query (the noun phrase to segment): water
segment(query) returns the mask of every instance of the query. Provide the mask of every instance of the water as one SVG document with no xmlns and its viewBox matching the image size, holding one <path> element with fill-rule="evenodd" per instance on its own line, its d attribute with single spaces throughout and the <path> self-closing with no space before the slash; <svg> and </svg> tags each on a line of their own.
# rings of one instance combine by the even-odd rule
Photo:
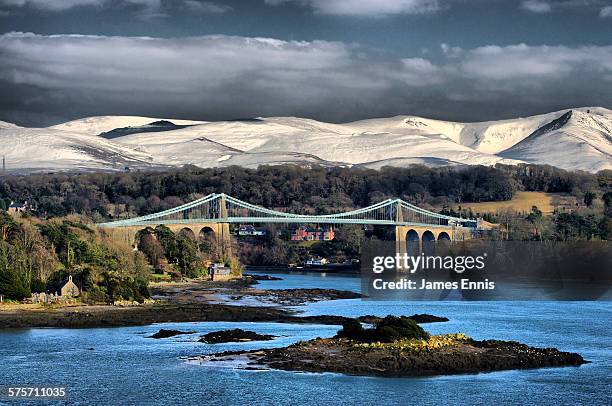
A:
<svg viewBox="0 0 612 406">
<path fill-rule="evenodd" d="M 535 346 L 553 346 L 563 350 L 579 352 L 592 363 L 577 367 L 485 373 L 427 378 L 382 378 L 272 371 L 248 371 L 198 365 L 185 361 L 184 357 L 229 350 L 282 346 L 300 340 L 334 335 L 336 326 L 214 322 L 192 323 L 169 323 L 140 327 L 85 329 L 27 329 L 0 331 L 0 384 L 54 384 L 70 386 L 69 404 L 204 404 L 209 405 L 282 404 L 303 405 L 350 404 L 373 405 L 417 403 L 422 404 L 611 404 L 612 399 L 612 343 L 609 335 L 612 330 L 612 304 L 605 302 L 535 302 L 513 303 L 499 302 L 477 303 L 455 302 L 378 302 L 358 300 L 344 300 L 314 303 L 300 308 L 305 314 L 374 315 L 426 313 L 449 317 L 450 322 L 424 325 L 432 333 L 463 332 L 475 338 L 515 339 Z M 359 278 L 334 275 L 305 274 L 291 275 L 281 274 L 283 281 L 261 281 L 260 288 L 318 287 L 359 290 Z M 203 344 L 196 341 L 199 336 L 211 331 L 236 327 L 281 336 L 273 341 L 254 343 Z M 145 338 L 161 328 L 172 328 L 197 333 L 161 340 Z"/>
</svg>

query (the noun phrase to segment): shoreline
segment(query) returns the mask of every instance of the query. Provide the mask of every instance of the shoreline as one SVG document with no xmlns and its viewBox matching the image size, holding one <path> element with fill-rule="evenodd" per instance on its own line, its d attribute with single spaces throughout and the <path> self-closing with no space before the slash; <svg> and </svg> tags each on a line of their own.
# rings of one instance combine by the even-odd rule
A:
<svg viewBox="0 0 612 406">
<path fill-rule="evenodd" d="M 358 298 L 363 296 L 354 292 L 331 289 L 296 289 L 266 290 L 258 289 L 250 277 L 224 282 L 215 282 L 195 280 L 178 283 L 160 283 L 151 285 L 153 294 L 157 299 L 157 303 L 128 306 L 100 305 L 82 305 L 51 308 L 40 307 L 34 308 L 29 305 L 15 305 L 3 310 L 0 305 L 0 329 L 48 327 L 71 328 L 120 327 L 125 326 L 150 325 L 156 323 L 214 321 L 299 323 L 340 325 L 349 318 L 333 315 L 311 316 L 299 316 L 299 312 L 286 307 L 297 306 L 318 301 Z M 226 302 L 219 301 L 221 295 L 229 298 Z M 253 299 L 257 305 L 246 304 Z"/>
<path fill-rule="evenodd" d="M 158 323 L 183 322 L 266 322 L 275 323 L 341 325 L 352 318 L 334 315 L 301 316 L 296 312 L 288 309 L 277 307 L 251 306 L 234 306 L 222 304 L 155 304 L 129 307 L 103 306 L 77 306 L 52 310 L 33 310 L 0 312 L 0 332 L 4 329 L 33 328 L 90 328 L 140 326 Z M 421 314 L 416 314 L 409 317 L 419 323 L 446 322 L 447 318 Z M 371 322 L 374 316 L 364 315 L 357 318 L 365 323 Z"/>
<path fill-rule="evenodd" d="M 260 272 L 264 271 L 268 273 L 290 274 L 292 273 L 296 274 L 313 272 L 311 273 L 328 273 L 342 276 L 343 275 L 352 276 L 359 275 L 361 271 L 360 265 L 353 265 L 349 266 L 342 264 L 338 264 L 334 266 L 334 264 L 327 264 L 325 265 L 307 265 L 291 267 L 293 266 L 264 266 L 250 265 L 246 267 L 246 273 L 253 272 Z"/>
</svg>

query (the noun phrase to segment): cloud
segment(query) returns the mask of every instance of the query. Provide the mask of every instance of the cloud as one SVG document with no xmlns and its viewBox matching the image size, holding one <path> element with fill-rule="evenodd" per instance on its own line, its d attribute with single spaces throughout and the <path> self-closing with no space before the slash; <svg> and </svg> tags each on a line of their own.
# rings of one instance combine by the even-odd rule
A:
<svg viewBox="0 0 612 406">
<path fill-rule="evenodd" d="M 589 72 L 594 73 L 601 71 L 612 72 L 612 47 L 585 46 L 576 48 L 561 46 L 530 46 L 521 44 L 510 46 L 486 46 L 467 51 L 459 66 L 460 71 L 469 76 L 480 79 L 506 80 L 523 78 L 532 80 L 536 79 L 544 82 Z"/>
<path fill-rule="evenodd" d="M 38 35 L 27 33 L 8 33 L 0 37 L 0 120 L 39 125 L 83 116 L 113 114 L 158 116 L 209 120 L 259 116 L 297 115 L 332 121 L 346 121 L 365 117 L 416 114 L 451 119 L 476 120 L 522 115 L 580 105 L 612 106 L 612 95 L 607 91 L 612 85 L 612 46 L 588 46 L 580 47 L 515 45 L 507 46 L 490 46 L 466 49 L 444 45 L 437 60 L 408 55 L 404 58 L 383 60 L 368 57 L 367 52 L 355 45 L 328 41 L 284 41 L 276 39 L 222 36 L 207 36 L 175 39 L 70 35 Z"/>
<path fill-rule="evenodd" d="M 571 10 L 573 12 L 581 11 L 592 12 L 599 12 L 600 17 L 604 17 L 605 11 L 603 10 L 610 8 L 610 0 L 523 0 L 520 4 L 520 8 L 531 13 L 544 14 L 563 11 L 568 12 Z"/>
<path fill-rule="evenodd" d="M 265 0 L 265 3 L 276 6 L 286 3 L 296 3 L 311 8 L 317 13 L 331 15 L 360 16 L 385 16 L 397 14 L 421 14 L 434 12 L 440 9 L 440 5 L 438 0 Z"/>
<path fill-rule="evenodd" d="M 63 11 L 77 7 L 88 6 L 101 6 L 108 0 L 0 0 L 0 6 L 11 7 L 29 7 L 42 10 L 53 11 Z"/>
<path fill-rule="evenodd" d="M 184 5 L 187 11 L 191 12 L 195 14 L 220 14 L 228 12 L 232 10 L 231 6 L 223 5 L 207 1 L 191 0 L 184 0 Z"/>
<path fill-rule="evenodd" d="M 217 14 L 224 13 L 233 9 L 228 6 L 209 1 L 197 0 L 0 0 L 0 7 L 11 9 L 24 7 L 53 12 L 64 12 L 79 7 L 125 7 L 133 10 L 138 18 L 147 20 L 152 19 L 170 17 L 172 13 L 179 11 L 185 11 L 192 14 Z M 9 13 L 8 9 L 0 12 Z"/>
<path fill-rule="evenodd" d="M 163 8 L 162 0 L 123 0 L 125 6 L 133 6 L 137 7 L 136 16 L 138 19 L 145 20 L 151 20 L 161 18 L 165 18 L 170 16 Z"/>
<path fill-rule="evenodd" d="M 527 11 L 534 13 L 541 14 L 546 13 L 550 13 L 552 10 L 551 4 L 549 2 L 541 0 L 525 0 L 521 2 L 521 8 Z"/>
<path fill-rule="evenodd" d="M 606 6 L 601 8 L 599 15 L 602 18 L 607 18 L 612 17 L 612 6 Z"/>
</svg>

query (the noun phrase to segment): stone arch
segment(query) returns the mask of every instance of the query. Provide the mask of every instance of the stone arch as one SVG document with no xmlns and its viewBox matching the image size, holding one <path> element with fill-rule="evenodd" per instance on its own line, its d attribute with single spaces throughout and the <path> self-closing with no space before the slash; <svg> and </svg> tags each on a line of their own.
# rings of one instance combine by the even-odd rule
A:
<svg viewBox="0 0 612 406">
<path fill-rule="evenodd" d="M 190 238 L 192 241 L 196 241 L 196 236 L 194 232 L 191 228 L 187 227 L 183 227 L 185 228 L 180 229 L 178 233 L 179 236 L 182 236 Z"/>
<path fill-rule="evenodd" d="M 432 231 L 428 230 L 426 230 L 422 235 L 422 250 L 425 255 L 433 255 L 435 252 L 435 242 L 436 240 L 435 235 Z"/>
<path fill-rule="evenodd" d="M 406 234 L 406 251 L 409 256 L 419 256 L 421 249 L 421 242 L 420 237 L 417 231 L 411 228 Z"/>
<path fill-rule="evenodd" d="M 209 237 L 213 237 L 215 236 L 215 232 L 212 227 L 208 226 L 205 226 L 201 228 L 198 234 L 199 239 L 200 238 Z"/>
<path fill-rule="evenodd" d="M 451 239 L 450 235 L 446 232 L 443 231 L 439 233 L 438 236 L 437 240 L 440 241 L 450 241 Z"/>
<path fill-rule="evenodd" d="M 435 236 L 433 232 L 429 230 L 427 230 L 422 234 L 422 238 L 423 242 L 435 241 L 436 240 Z"/>
<path fill-rule="evenodd" d="M 154 228 L 148 226 L 146 227 L 138 230 L 134 232 L 133 242 L 132 245 L 133 245 L 135 249 L 139 249 L 141 245 L 144 238 L 157 238 L 155 232 Z"/>
<path fill-rule="evenodd" d="M 438 235 L 436 246 L 436 253 L 437 255 L 444 256 L 450 254 L 451 240 L 450 234 L 449 233 L 445 231 L 441 231 Z"/>
<path fill-rule="evenodd" d="M 406 240 L 409 241 L 413 241 L 420 240 L 420 238 L 419 234 L 416 230 L 412 229 L 410 229 L 406 234 Z"/>
<path fill-rule="evenodd" d="M 212 227 L 208 226 L 203 226 L 200 230 L 198 234 L 198 245 L 201 252 L 212 257 L 216 257 L 218 253 L 219 249 L 218 245 L 218 235 Z"/>
</svg>

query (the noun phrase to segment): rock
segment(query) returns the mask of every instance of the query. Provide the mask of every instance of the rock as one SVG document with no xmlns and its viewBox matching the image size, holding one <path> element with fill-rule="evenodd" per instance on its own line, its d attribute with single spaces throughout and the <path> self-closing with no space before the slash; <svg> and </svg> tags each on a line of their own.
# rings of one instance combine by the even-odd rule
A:
<svg viewBox="0 0 612 406">
<path fill-rule="evenodd" d="M 384 376 L 389 377 L 440 375 L 485 372 L 503 370 L 569 366 L 577 366 L 587 363 L 580 354 L 560 351 L 554 348 L 536 348 L 514 341 L 487 340 L 477 341 L 462 334 L 430 335 L 418 326 L 412 318 L 388 316 L 384 318 L 376 318 L 375 328 L 365 330 L 357 319 L 347 319 L 344 334 L 331 338 L 301 341 L 287 347 L 244 351 L 232 351 L 197 357 L 201 360 L 213 360 L 221 362 L 237 358 L 246 358 L 248 367 L 258 366 L 289 371 L 316 372 L 330 372 L 354 375 Z M 253 332 L 246 332 L 238 329 L 208 334 L 215 339 L 220 335 L 236 338 L 258 336 Z M 354 340 L 347 337 L 351 331 L 359 336 L 366 335 L 367 340 Z M 364 320 L 374 321 L 374 316 L 365 316 Z M 427 315 L 418 315 L 427 319 L 431 318 Z"/>
<path fill-rule="evenodd" d="M 445 322 L 449 321 L 449 319 L 445 317 L 441 317 L 428 314 L 416 314 L 414 315 L 408 317 L 408 318 L 413 320 L 417 323 L 421 324 L 426 323 Z"/>
<path fill-rule="evenodd" d="M 330 372 L 360 375 L 396 377 L 401 376 L 421 376 L 485 372 L 502 370 L 568 366 L 578 366 L 587 362 L 579 354 L 563 352 L 553 348 L 536 348 L 514 342 L 492 341 L 474 341 L 468 338 L 457 340 L 457 343 L 440 347 L 420 348 L 417 342 L 414 347 L 407 347 L 400 350 L 392 342 L 388 345 L 377 343 L 366 346 L 347 339 L 333 338 L 312 340 L 295 344 L 288 347 L 245 352 L 239 355 L 245 355 L 252 361 L 269 368 L 292 371 L 313 372 Z"/>
<path fill-rule="evenodd" d="M 231 342 L 256 341 L 263 341 L 275 339 L 277 336 L 269 335 L 261 335 L 251 331 L 247 331 L 240 329 L 233 329 L 231 330 L 225 330 L 212 332 L 200 337 L 199 342 L 207 343 L 211 344 Z"/>
<path fill-rule="evenodd" d="M 250 278 L 256 281 L 276 281 L 283 280 L 282 278 L 269 275 L 259 275 L 247 274 L 243 274 L 244 277 Z"/>
<path fill-rule="evenodd" d="M 427 314 L 415 314 L 411 316 L 406 317 L 412 320 L 419 324 L 439 322 L 446 322 L 450 320 L 445 317 L 441 317 L 433 315 Z M 358 317 L 358 320 L 363 323 L 371 324 L 375 324 L 381 321 L 383 319 L 378 316 L 368 315 Z M 401 317 L 405 317 L 407 316 L 403 316 Z"/>
<path fill-rule="evenodd" d="M 186 332 L 175 330 L 171 330 L 161 329 L 156 333 L 151 336 L 147 337 L 150 338 L 159 339 L 173 337 L 173 336 L 189 334 L 193 334 L 196 332 L 192 331 L 190 332 Z"/>
</svg>

